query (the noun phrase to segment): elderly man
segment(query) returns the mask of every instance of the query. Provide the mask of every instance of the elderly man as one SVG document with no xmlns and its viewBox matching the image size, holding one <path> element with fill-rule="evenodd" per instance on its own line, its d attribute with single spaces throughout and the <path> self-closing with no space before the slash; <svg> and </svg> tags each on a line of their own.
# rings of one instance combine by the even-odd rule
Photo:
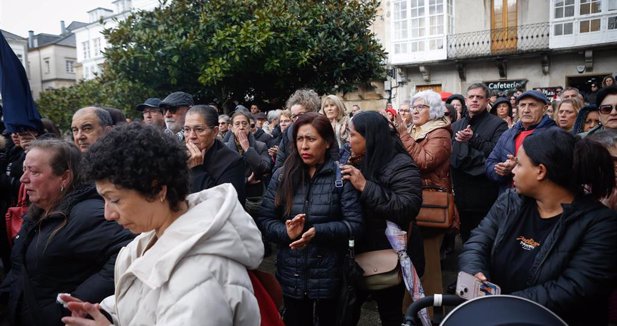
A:
<svg viewBox="0 0 617 326">
<path fill-rule="evenodd" d="M 454 190 L 456 194 L 456 205 L 459 211 L 461 223 L 461 235 L 464 242 L 469 238 L 471 230 L 476 227 L 488 211 L 498 196 L 498 188 L 484 173 L 485 169 L 484 162 L 490 154 L 502 133 L 507 130 L 507 124 L 501 119 L 487 111 L 489 96 L 489 91 L 487 86 L 483 84 L 471 84 L 467 90 L 465 101 L 468 113 L 452 125 L 454 135 L 452 144 L 451 169 Z"/>
<path fill-rule="evenodd" d="M 168 130 L 176 134 L 179 140 L 184 141 L 184 135 L 182 131 L 183 125 L 184 127 L 186 113 L 194 104 L 192 95 L 187 93 L 178 91 L 170 94 L 159 104 L 165 114 L 165 122 Z"/>
<path fill-rule="evenodd" d="M 550 105 L 550 101 L 542 92 L 535 90 L 531 90 L 525 92 L 517 98 L 519 115 L 519 121 L 508 130 L 502 134 L 493 150 L 486 161 L 486 175 L 500 186 L 499 193 L 503 192 L 512 186 L 512 171 L 516 164 L 516 155 L 524 139 L 531 134 L 536 134 L 551 128 L 558 128 L 554 120 L 544 113 Z"/>
<path fill-rule="evenodd" d="M 72 118 L 71 128 L 74 142 L 77 145 L 81 152 L 86 152 L 91 145 L 112 129 L 113 121 L 109 112 L 99 107 L 90 106 L 82 108 L 75 112 Z"/>
<path fill-rule="evenodd" d="M 152 125 L 165 129 L 166 127 L 163 110 L 160 107 L 161 100 L 158 98 L 148 98 L 145 102 L 137 106 L 135 109 L 143 113 L 143 120 L 145 124 Z"/>
</svg>

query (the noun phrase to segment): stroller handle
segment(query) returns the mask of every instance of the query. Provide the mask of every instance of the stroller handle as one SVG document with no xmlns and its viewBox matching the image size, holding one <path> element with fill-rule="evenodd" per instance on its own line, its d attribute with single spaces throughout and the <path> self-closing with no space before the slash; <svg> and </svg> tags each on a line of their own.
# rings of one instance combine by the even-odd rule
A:
<svg viewBox="0 0 617 326">
<path fill-rule="evenodd" d="M 416 322 L 418 313 L 421 309 L 429 307 L 454 306 L 458 305 L 466 301 L 465 299 L 460 297 L 456 295 L 449 295 L 435 294 L 435 295 L 422 298 L 412 303 L 408 308 L 406 312 L 404 322 L 401 326 L 411 326 L 416 325 Z"/>
</svg>

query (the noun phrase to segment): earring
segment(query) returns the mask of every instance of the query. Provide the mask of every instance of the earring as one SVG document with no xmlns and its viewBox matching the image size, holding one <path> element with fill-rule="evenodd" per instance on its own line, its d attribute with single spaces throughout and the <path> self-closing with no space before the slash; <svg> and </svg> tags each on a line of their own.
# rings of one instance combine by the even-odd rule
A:
<svg viewBox="0 0 617 326">
<path fill-rule="evenodd" d="M 164 197 L 161 197 L 160 200 L 161 203 L 165 202 L 164 201 Z"/>
<path fill-rule="evenodd" d="M 60 193 L 64 192 L 65 188 L 64 189 L 64 185 L 61 185 L 60 191 L 62 192 Z"/>
</svg>

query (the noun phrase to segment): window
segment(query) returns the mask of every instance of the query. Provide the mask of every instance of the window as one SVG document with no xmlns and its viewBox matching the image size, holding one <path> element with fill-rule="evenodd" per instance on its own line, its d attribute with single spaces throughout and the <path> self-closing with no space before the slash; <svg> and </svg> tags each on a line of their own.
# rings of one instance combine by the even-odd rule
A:
<svg viewBox="0 0 617 326">
<path fill-rule="evenodd" d="M 555 36 L 566 35 L 574 34 L 573 33 L 573 23 L 569 23 L 555 24 L 554 28 L 554 32 Z"/>
<path fill-rule="evenodd" d="M 613 16 L 608 18 L 608 30 L 617 29 L 617 16 Z"/>
<path fill-rule="evenodd" d="M 49 74 L 50 72 L 50 59 L 48 58 L 44 58 L 44 67 L 43 67 L 45 74 Z"/>
<path fill-rule="evenodd" d="M 580 0 L 580 15 L 586 15 L 590 14 L 599 13 L 601 10 L 601 0 Z"/>
<path fill-rule="evenodd" d="M 617 10 L 617 0 L 608 0 L 608 11 L 613 11 Z"/>
<path fill-rule="evenodd" d="M 580 21 L 579 31 L 582 33 L 595 32 L 600 30 L 600 24 L 601 20 L 599 19 L 594 19 L 590 20 Z"/>
<path fill-rule="evenodd" d="M 101 39 L 99 38 L 97 38 L 93 40 L 93 50 L 94 50 L 93 54 L 95 57 L 99 55 L 101 51 Z"/>
<path fill-rule="evenodd" d="M 575 1 L 573 0 L 557 0 L 555 3 L 555 9 L 554 11 L 555 19 L 558 19 L 568 17 L 574 17 Z"/>
<path fill-rule="evenodd" d="M 66 60 L 65 63 L 65 71 L 68 73 L 74 73 L 74 60 Z"/>
<path fill-rule="evenodd" d="M 430 50 L 434 50 L 443 49 L 443 39 L 439 38 L 440 39 L 431 39 L 429 42 L 429 48 Z"/>
<path fill-rule="evenodd" d="M 90 45 L 89 41 L 84 41 L 86 42 L 82 42 L 83 52 L 84 59 L 89 59 L 90 57 Z"/>
<path fill-rule="evenodd" d="M 424 0 L 411 0 L 411 38 L 420 38 L 425 36 L 425 11 Z"/>
</svg>

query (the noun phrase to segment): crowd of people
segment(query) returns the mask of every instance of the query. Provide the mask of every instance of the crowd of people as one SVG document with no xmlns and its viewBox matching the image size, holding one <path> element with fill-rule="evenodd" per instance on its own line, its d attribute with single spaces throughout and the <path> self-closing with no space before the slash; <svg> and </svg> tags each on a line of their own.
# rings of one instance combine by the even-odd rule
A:
<svg viewBox="0 0 617 326">
<path fill-rule="evenodd" d="M 347 106 L 340 96 L 300 88 L 291 95 L 283 108 L 262 112 L 260 104 L 237 105 L 230 114 L 221 114 L 217 106 L 197 104 L 189 93 L 175 91 L 163 99 L 149 98 L 135 108 L 143 114 L 143 121 L 127 123 L 120 110 L 91 106 L 75 111 L 68 140 L 47 120 L 40 129 L 5 130 L 0 167 L 1 214 L 17 204 L 20 191 L 27 193 L 29 207 L 17 236 L 0 236 L 3 279 L 0 288 L 3 317 L 15 325 L 112 325 L 154 324 L 265 325 L 266 320 L 288 325 L 337 325 L 345 260 L 350 238 L 354 240 L 356 255 L 393 249 L 386 233 L 389 221 L 408 234 L 406 251 L 428 295 L 444 293 L 441 260 L 458 232 L 464 243 L 458 269 L 499 285 L 503 293 L 525 297 L 546 306 L 571 325 L 605 325 L 616 319 L 617 251 L 617 88 L 611 75 L 585 99 L 575 87 L 564 88 L 554 100 L 537 90 L 514 90 L 505 97 L 493 97 L 484 83 L 471 84 L 464 93 L 445 97 L 431 90 L 419 92 L 401 101 L 400 107 L 376 111 Z M 400 325 L 410 299 L 403 280 L 380 287 L 358 287 L 350 324 L 358 324 L 364 302 L 376 300 L 382 326 Z M 453 194 L 458 217 L 449 229 L 416 225 L 415 219 L 422 207 L 422 190 L 430 187 Z M 252 275 L 266 256 L 276 254 L 276 278 L 282 292 L 282 303 L 273 310 L 266 307 Z"/>
</svg>

